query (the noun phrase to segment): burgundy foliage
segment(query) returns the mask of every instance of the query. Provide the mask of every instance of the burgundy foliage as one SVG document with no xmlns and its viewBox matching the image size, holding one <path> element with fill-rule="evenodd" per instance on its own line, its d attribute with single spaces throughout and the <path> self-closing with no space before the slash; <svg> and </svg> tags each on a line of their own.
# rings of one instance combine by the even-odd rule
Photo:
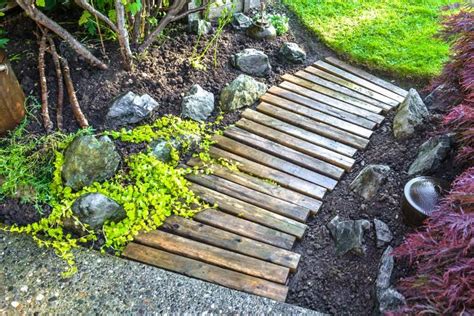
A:
<svg viewBox="0 0 474 316">
<path fill-rule="evenodd" d="M 474 315 L 474 118 L 474 11 L 466 10 L 447 18 L 444 24 L 445 28 L 441 36 L 452 44 L 453 52 L 451 61 L 446 66 L 441 76 L 433 83 L 432 88 L 444 83 L 446 93 L 440 96 L 447 105 L 447 112 L 443 120 L 443 126 L 457 135 L 459 146 L 457 161 L 468 168 L 454 181 L 450 192 L 442 201 L 433 216 L 425 222 L 420 231 L 408 235 L 402 245 L 395 249 L 394 254 L 397 258 L 407 259 L 414 270 L 415 274 L 400 281 L 398 288 L 407 297 L 407 305 L 396 313 L 405 314 L 473 315 Z"/>
</svg>

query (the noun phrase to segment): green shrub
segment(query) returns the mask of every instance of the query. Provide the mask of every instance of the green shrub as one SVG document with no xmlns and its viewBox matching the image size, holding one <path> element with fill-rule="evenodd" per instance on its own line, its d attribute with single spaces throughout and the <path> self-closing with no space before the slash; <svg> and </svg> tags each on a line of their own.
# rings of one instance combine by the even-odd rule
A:
<svg viewBox="0 0 474 316">
<path fill-rule="evenodd" d="M 286 34 L 289 30 L 289 19 L 286 15 L 282 14 L 271 14 L 273 15 L 268 15 L 268 18 L 270 22 L 275 28 L 278 36 L 280 36 Z"/>
</svg>

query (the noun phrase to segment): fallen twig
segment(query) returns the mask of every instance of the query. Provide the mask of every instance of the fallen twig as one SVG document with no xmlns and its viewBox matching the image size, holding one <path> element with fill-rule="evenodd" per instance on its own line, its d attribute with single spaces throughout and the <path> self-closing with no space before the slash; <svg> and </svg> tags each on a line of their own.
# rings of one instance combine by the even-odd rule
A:
<svg viewBox="0 0 474 316">
<path fill-rule="evenodd" d="M 43 123 L 44 127 L 49 134 L 53 130 L 53 125 L 50 119 L 48 105 L 48 95 L 47 82 L 45 74 L 45 56 L 47 36 L 47 31 L 42 29 L 42 34 L 39 43 L 38 66 L 41 92 L 41 100 L 42 104 L 41 107 L 41 111 L 43 119 Z"/>
<path fill-rule="evenodd" d="M 53 62 L 54 62 L 57 80 L 57 87 L 58 91 L 57 95 L 56 118 L 58 129 L 61 130 L 63 129 L 63 113 L 64 91 L 64 85 L 63 78 L 59 56 L 57 52 L 55 44 L 51 36 L 48 36 L 49 52 L 52 56 Z"/>
</svg>

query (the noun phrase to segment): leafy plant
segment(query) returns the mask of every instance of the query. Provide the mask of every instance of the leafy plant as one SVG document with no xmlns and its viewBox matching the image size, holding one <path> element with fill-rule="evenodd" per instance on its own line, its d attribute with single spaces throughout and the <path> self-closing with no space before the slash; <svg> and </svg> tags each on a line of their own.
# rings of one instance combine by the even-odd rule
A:
<svg viewBox="0 0 474 316">
<path fill-rule="evenodd" d="M 270 22 L 275 28 L 278 36 L 280 36 L 286 34 L 289 30 L 289 18 L 284 14 L 272 14 L 267 16 Z"/>
</svg>

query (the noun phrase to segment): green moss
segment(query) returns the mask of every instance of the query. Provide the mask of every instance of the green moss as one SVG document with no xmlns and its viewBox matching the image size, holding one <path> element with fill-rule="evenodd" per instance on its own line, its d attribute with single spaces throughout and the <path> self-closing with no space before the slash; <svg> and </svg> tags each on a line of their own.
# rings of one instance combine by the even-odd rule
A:
<svg viewBox="0 0 474 316">
<path fill-rule="evenodd" d="M 440 7 L 458 2 L 454 0 L 310 0 L 283 0 L 286 5 L 297 14 L 306 27 L 315 32 L 329 47 L 359 63 L 385 71 L 391 72 L 401 76 L 428 78 L 437 75 L 441 71 L 443 63 L 447 60 L 449 52 L 449 46 L 441 40 L 433 38 L 440 28 L 439 18 L 443 13 Z"/>
</svg>

